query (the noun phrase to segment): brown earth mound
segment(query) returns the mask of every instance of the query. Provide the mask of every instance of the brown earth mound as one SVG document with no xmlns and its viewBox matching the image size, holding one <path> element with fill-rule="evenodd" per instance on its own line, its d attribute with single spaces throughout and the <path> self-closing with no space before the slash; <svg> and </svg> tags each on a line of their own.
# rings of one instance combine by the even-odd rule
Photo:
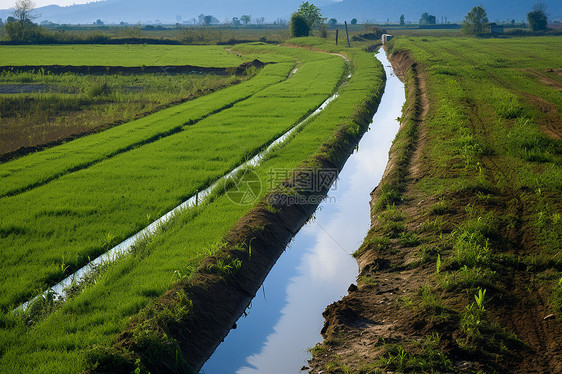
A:
<svg viewBox="0 0 562 374">
<path fill-rule="evenodd" d="M 0 72 L 48 72 L 54 74 L 74 73 L 75 74 L 121 74 L 125 75 L 140 74 L 207 74 L 228 75 L 233 72 L 238 75 L 245 73 L 249 67 L 260 68 L 266 65 L 257 59 L 253 61 L 243 63 L 235 68 L 227 68 L 205 67 L 186 65 L 148 66 L 124 67 L 126 66 L 99 66 L 95 65 L 85 66 L 59 65 L 36 65 L 14 66 L 0 66 Z"/>
</svg>

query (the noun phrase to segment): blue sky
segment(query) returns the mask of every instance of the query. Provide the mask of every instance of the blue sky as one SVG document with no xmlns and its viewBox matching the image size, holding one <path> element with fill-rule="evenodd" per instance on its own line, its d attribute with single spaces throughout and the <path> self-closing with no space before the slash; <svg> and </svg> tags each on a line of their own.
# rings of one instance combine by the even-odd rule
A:
<svg viewBox="0 0 562 374">
<path fill-rule="evenodd" d="M 52 4 L 54 4 L 62 6 L 66 6 L 74 4 L 81 4 L 89 2 L 92 2 L 92 0 L 34 0 L 36 7 L 40 7 Z M 15 0 L 0 0 L 0 9 L 6 9 L 11 8 L 15 5 Z"/>
</svg>

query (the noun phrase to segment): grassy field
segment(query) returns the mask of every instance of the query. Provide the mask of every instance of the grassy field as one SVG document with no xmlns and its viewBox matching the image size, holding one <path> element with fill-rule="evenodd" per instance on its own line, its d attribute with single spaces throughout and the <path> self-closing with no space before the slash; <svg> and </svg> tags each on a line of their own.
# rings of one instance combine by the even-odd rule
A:
<svg viewBox="0 0 562 374">
<path fill-rule="evenodd" d="M 0 111 L 2 118 L 0 125 L 0 156 L 16 152 L 21 148 L 40 147 L 84 134 L 94 132 L 124 123 L 182 102 L 241 82 L 251 77 L 252 73 L 246 75 L 234 76 L 183 74 L 169 75 L 163 74 L 107 75 L 88 75 L 68 73 L 63 74 L 2 72 L 0 76 L 0 91 L 8 86 L 13 94 L 0 94 Z M 36 91 L 17 94 L 18 90 Z"/>
<path fill-rule="evenodd" d="M 156 218 L 223 175 L 298 122 L 302 117 L 316 108 L 333 92 L 344 71 L 344 63 L 340 57 L 289 51 L 303 59 L 303 65 L 293 77 L 264 88 L 228 108 L 194 123 L 160 113 L 153 115 L 168 126 L 168 134 L 141 138 L 136 142 L 121 138 L 118 150 L 102 140 L 116 135 L 105 132 L 52 148 L 42 158 L 40 153 L 13 161 L 25 176 L 43 177 L 26 184 L 15 184 L 21 193 L 0 199 L 0 210 L 13 213 L 3 216 L 1 245 L 11 249 L 2 253 L 4 279 L 0 293 L 3 307 L 10 307 L 71 272 L 139 230 Z M 83 162 L 64 155 L 77 153 L 84 143 L 96 142 L 100 147 L 90 147 L 78 157 L 93 157 Z M 135 131 L 135 136 L 140 136 L 137 124 L 117 127 L 114 132 Z M 18 183 L 24 179 L 12 172 L 6 180 Z M 154 118 L 147 117 L 141 120 L 153 131 Z M 61 170 L 60 158 L 72 164 Z M 12 162 L 6 162 L 1 167 L 13 170 Z M 185 108 L 172 107 L 168 112 L 177 113 Z M 19 166 L 28 161 L 36 167 Z M 232 88 L 239 92 L 245 88 L 239 85 Z M 44 162 L 34 163 L 38 155 Z M 183 105 L 198 105 L 197 100 Z M 281 63 L 274 68 L 284 68 Z"/>
<path fill-rule="evenodd" d="M 38 147 L 133 120 L 164 108 L 242 81 L 256 72 L 250 68 L 245 76 L 220 77 L 210 74 L 203 76 L 180 74 L 169 74 L 164 71 L 151 74 L 90 74 L 86 71 L 54 74 L 44 70 L 33 72 L 19 72 L 18 66 L 44 66 L 59 65 L 75 67 L 98 65 L 131 67 L 181 65 L 234 68 L 244 62 L 253 59 L 248 55 L 244 56 L 230 52 L 225 47 L 213 46 L 161 46 L 145 45 L 60 45 L 38 46 L 0 46 L 1 55 L 0 66 L 12 66 L 11 70 L 0 72 L 0 111 L 2 118 L 0 125 L 0 156 L 17 151 L 22 147 Z M 13 94 L 2 94 L 6 91 Z"/>
<path fill-rule="evenodd" d="M 317 358 L 329 347 L 334 355 L 321 363 L 325 369 L 370 372 L 381 370 L 406 372 L 556 372 L 562 362 L 560 358 L 562 250 L 562 115 L 562 57 L 562 37 L 511 39 L 441 38 L 399 37 L 390 44 L 394 61 L 410 68 L 405 78 L 408 86 L 408 102 L 405 108 L 402 127 L 391 152 L 392 168 L 379 187 L 372 212 L 375 225 L 356 255 L 364 266 L 359 283 L 360 292 L 343 301 L 348 305 L 369 304 L 359 315 L 393 322 L 385 328 L 392 332 L 375 334 L 368 359 L 344 353 L 350 350 L 341 336 L 363 336 L 362 329 L 346 328 L 338 336 L 331 335 L 324 346 L 317 347 Z M 383 297 L 376 293 L 390 286 L 399 297 Z"/>
<path fill-rule="evenodd" d="M 86 45 L 0 46 L 0 66 L 22 66 L 61 65 L 84 66 L 144 66 L 187 65 L 206 67 L 228 67 L 237 66 L 248 60 L 238 55 L 230 53 L 222 46 L 186 46 L 148 45 L 144 44 L 136 45 Z"/>
<path fill-rule="evenodd" d="M 11 252 L 3 257 L 2 281 L 1 350 L 0 371 L 67 372 L 81 371 L 96 362 L 89 353 L 95 347 L 108 347 L 115 343 L 118 334 L 126 328 L 128 321 L 155 298 L 163 294 L 179 278 L 189 276 L 201 259 L 219 250 L 222 237 L 251 206 L 233 204 L 224 194 L 215 196 L 211 203 L 181 213 L 157 235 L 138 244 L 132 254 L 109 266 L 96 281 L 62 305 L 47 301 L 21 318 L 15 318 L 8 310 L 44 286 L 58 279 L 92 255 L 121 240 L 167 209 L 218 177 L 291 126 L 330 95 L 347 73 L 346 63 L 339 57 L 297 49 L 255 45 L 240 47 L 241 51 L 263 54 L 276 54 L 284 61 L 288 56 L 295 62 L 268 66 L 270 74 L 284 70 L 285 78 L 297 61 L 299 70 L 288 78 L 271 84 L 236 102 L 230 107 L 209 116 L 172 135 L 103 160 L 81 170 L 61 176 L 51 182 L 17 195 L 0 199 L 2 210 L 13 212 L 2 231 L 2 246 Z M 318 151 L 321 145 L 343 126 L 354 132 L 360 131 L 353 118 L 359 107 L 374 100 L 382 82 L 380 67 L 369 54 L 356 50 L 348 50 L 354 75 L 345 87 L 341 87 L 339 98 L 255 170 L 265 181 L 271 168 L 294 168 Z M 228 89 L 234 94 L 236 88 L 267 77 L 261 73 L 258 77 Z M 50 158 L 45 156 L 35 171 L 50 168 Z M 56 147 L 51 149 L 54 164 L 61 162 Z M 60 149 L 71 154 L 73 142 L 69 142 Z M 79 144 L 89 137 L 74 141 Z M 25 157 L 15 161 L 24 162 Z"/>
<path fill-rule="evenodd" d="M 3 178 L 3 182 L 0 192 L 0 196 L 23 191 L 69 171 L 78 169 L 112 155 L 119 153 L 145 142 L 150 142 L 206 117 L 210 113 L 218 112 L 240 101 L 265 88 L 286 78 L 295 62 L 266 66 L 259 76 L 237 86 L 216 92 L 195 101 L 189 101 L 161 111 L 137 120 L 129 122 L 95 135 L 73 141 L 71 145 L 61 145 L 55 149 L 50 149 L 8 163 L 0 164 L 0 174 Z"/>
</svg>

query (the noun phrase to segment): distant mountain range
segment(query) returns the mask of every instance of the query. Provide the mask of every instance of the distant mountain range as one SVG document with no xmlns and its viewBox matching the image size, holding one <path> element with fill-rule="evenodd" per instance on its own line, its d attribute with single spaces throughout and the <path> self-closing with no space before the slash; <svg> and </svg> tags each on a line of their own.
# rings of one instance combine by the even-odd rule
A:
<svg viewBox="0 0 562 374">
<path fill-rule="evenodd" d="M 532 6 L 539 0 L 512 0 L 508 1 L 502 0 L 451 0 L 447 1 L 433 0 L 420 1 L 406 0 L 345 0 L 339 3 L 335 3 L 322 9 L 325 16 L 349 20 L 355 17 L 361 24 L 366 20 L 375 23 L 384 23 L 388 21 L 394 23 L 399 21 L 400 15 L 404 14 L 406 22 L 418 23 L 422 13 L 427 12 L 432 15 L 436 16 L 437 21 L 462 22 L 466 14 L 475 6 L 481 5 L 485 8 L 490 22 L 503 21 L 515 19 L 517 23 L 526 20 L 526 14 L 532 10 Z M 546 8 L 550 20 L 562 19 L 562 0 L 545 0 Z"/>
<path fill-rule="evenodd" d="M 258 17 L 264 17 L 266 22 L 272 22 L 279 18 L 288 20 L 291 13 L 297 9 L 301 2 L 300 0 L 236 0 L 208 0 L 204 1 L 186 0 L 161 0 L 157 1 L 139 0 L 106 0 L 85 4 L 63 7 L 52 5 L 36 9 L 36 13 L 40 15 L 38 22 L 45 20 L 57 23 L 90 24 L 100 18 L 105 24 L 124 22 L 133 23 L 158 23 L 173 24 L 177 22 L 186 23 L 198 18 L 199 14 L 212 15 L 222 22 L 245 14 L 252 15 L 253 21 Z M 426 12 L 437 17 L 437 21 L 460 22 L 472 7 L 482 4 L 486 10 L 490 21 L 502 21 L 514 19 L 518 22 L 525 20 L 528 13 L 537 0 L 513 0 L 509 2 L 502 0 L 454 0 L 446 1 L 428 0 L 424 2 L 411 0 L 345 0 L 341 1 L 327 0 L 313 1 L 312 2 L 321 8 L 324 17 L 335 18 L 341 22 L 355 18 L 361 23 L 366 21 L 379 23 L 398 22 L 400 15 L 404 14 L 406 22 L 417 23 L 422 13 Z M 550 20 L 562 20 L 562 0 L 544 0 Z M 0 18 L 5 20 L 10 14 L 10 10 L 0 10 Z"/>
</svg>

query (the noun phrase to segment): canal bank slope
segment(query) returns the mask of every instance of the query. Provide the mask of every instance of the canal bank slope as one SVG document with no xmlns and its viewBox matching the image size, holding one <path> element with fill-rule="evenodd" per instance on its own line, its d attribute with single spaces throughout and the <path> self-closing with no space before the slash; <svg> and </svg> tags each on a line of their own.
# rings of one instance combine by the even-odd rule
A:
<svg viewBox="0 0 562 374">
<path fill-rule="evenodd" d="M 517 173 L 513 160 L 506 156 L 489 127 L 488 109 L 478 96 L 483 83 L 469 84 L 470 77 L 443 66 L 432 66 L 410 50 L 427 40 L 418 39 L 401 44 L 391 42 L 390 57 L 396 72 L 406 83 L 407 97 L 400 131 L 390 153 L 390 161 L 381 183 L 372 193 L 372 228 L 355 255 L 360 268 L 357 286 L 352 285 L 347 296 L 325 310 L 324 342 L 312 350 L 311 373 L 455 372 L 487 372 L 542 373 L 562 371 L 561 336 L 562 292 L 560 250 L 560 190 L 546 184 L 531 189 Z M 434 90 L 442 88 L 445 74 L 465 84 L 458 102 L 452 93 L 450 100 L 465 120 L 455 123 L 456 117 L 451 114 L 439 123 L 439 116 L 447 101 L 447 92 L 437 94 Z M 489 68 L 485 74 L 490 74 L 501 88 L 510 87 L 504 79 L 508 72 Z M 544 134 L 539 139 L 552 146 L 554 157 L 560 157 L 560 143 Z M 506 121 L 497 121 L 493 131 L 500 131 L 500 126 L 513 127 L 513 118 L 501 117 Z M 544 216 L 550 225 L 547 232 L 537 227 L 537 219 Z M 467 63 L 469 52 L 456 50 L 453 54 L 463 63 Z M 454 125 L 448 135 L 440 131 L 448 122 Z M 459 148 L 450 153 L 446 146 L 452 143 Z M 486 62 L 469 61 L 478 69 Z M 534 211 L 533 203 L 543 207 L 540 214 Z M 442 184 L 437 190 L 434 184 L 437 176 Z M 438 154 L 444 154 L 442 163 L 435 159 Z M 458 167 L 455 162 L 464 161 L 464 167 Z M 535 116 L 539 129 L 541 117 Z M 469 41 L 475 44 L 489 42 Z"/>
</svg>

